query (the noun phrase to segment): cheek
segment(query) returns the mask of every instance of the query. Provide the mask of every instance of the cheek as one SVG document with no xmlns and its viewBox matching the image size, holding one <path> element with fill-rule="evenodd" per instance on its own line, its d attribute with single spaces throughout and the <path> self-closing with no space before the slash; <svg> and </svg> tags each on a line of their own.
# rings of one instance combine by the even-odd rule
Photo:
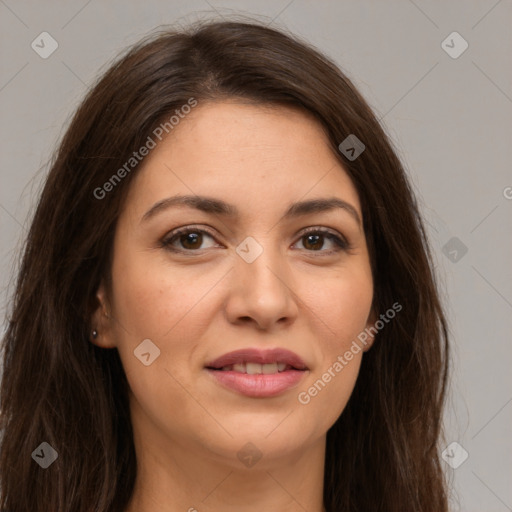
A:
<svg viewBox="0 0 512 512">
<path fill-rule="evenodd" d="M 337 279 L 330 278 L 328 287 L 322 287 L 321 292 L 311 295 L 308 300 L 308 305 L 316 314 L 325 328 L 323 331 L 326 335 L 322 337 L 317 349 L 319 363 L 305 383 L 298 392 L 298 401 L 305 410 L 306 416 L 322 423 L 323 428 L 330 428 L 345 408 L 357 380 L 364 348 L 357 337 L 366 327 L 373 297 L 373 287 L 371 275 L 362 268 L 361 272 L 342 275 Z"/>
<path fill-rule="evenodd" d="M 202 313 L 200 300 L 208 283 L 203 280 L 193 280 L 163 267 L 156 271 L 157 265 L 148 265 L 134 257 L 132 260 L 126 259 L 113 270 L 115 306 L 117 324 L 116 329 L 117 347 L 133 398 L 135 398 L 138 410 L 143 409 L 144 413 L 163 428 L 170 431 L 180 423 L 167 413 L 163 404 L 172 403 L 172 410 L 189 411 L 194 422 L 203 422 L 201 407 L 194 408 L 194 403 L 182 386 L 190 379 L 187 373 L 203 328 L 199 317 Z M 148 352 L 151 363 L 146 366 L 139 356 Z M 144 352 L 138 348 L 142 346 L 146 347 Z"/>
<path fill-rule="evenodd" d="M 319 373 L 308 388 L 302 391 L 298 398 L 299 403 L 299 407 L 303 408 L 303 425 L 308 421 L 314 423 L 310 430 L 322 433 L 328 431 L 342 414 L 349 400 L 354 388 L 357 378 L 361 362 L 360 353 L 338 372 L 330 364 L 330 368 L 326 368 L 324 373 Z"/>
<path fill-rule="evenodd" d="M 315 295 L 310 297 L 310 307 L 315 311 L 326 326 L 329 334 L 325 339 L 325 344 L 323 350 L 324 354 L 337 355 L 347 350 L 357 335 L 365 329 L 370 313 L 373 296 L 373 287 L 371 275 L 364 271 L 360 271 L 341 276 L 327 280 L 328 286 L 323 286 Z"/>
<path fill-rule="evenodd" d="M 117 345 L 126 373 L 137 379 L 141 370 L 149 369 L 147 386 L 151 386 L 150 378 L 172 380 L 169 374 L 161 373 L 168 369 L 180 382 L 189 379 L 186 369 L 191 367 L 198 346 L 208 326 L 208 297 L 205 297 L 205 290 L 213 289 L 220 278 L 216 275 L 193 276 L 191 271 L 176 271 L 158 260 L 148 265 L 149 258 L 142 253 L 123 260 L 113 270 L 115 304 Z M 146 368 L 134 354 L 142 342 L 149 339 L 157 348 L 158 357 Z M 142 383 L 134 383 L 134 387 L 142 389 Z M 155 376 L 155 369 L 159 369 L 158 377 Z"/>
<path fill-rule="evenodd" d="M 114 295 L 116 299 L 115 306 L 118 317 L 123 323 L 125 330 L 138 337 L 162 339 L 176 327 L 192 311 L 208 284 L 205 280 L 191 279 L 189 273 L 173 270 L 158 259 L 149 258 L 143 253 L 124 260 L 114 267 L 113 277 L 115 285 Z"/>
</svg>

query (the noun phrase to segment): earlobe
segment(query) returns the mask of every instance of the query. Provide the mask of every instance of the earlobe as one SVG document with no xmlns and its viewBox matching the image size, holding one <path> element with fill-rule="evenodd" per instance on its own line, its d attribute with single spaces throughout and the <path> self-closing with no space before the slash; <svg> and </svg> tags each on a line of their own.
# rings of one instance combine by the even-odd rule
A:
<svg viewBox="0 0 512 512">
<path fill-rule="evenodd" d="M 115 348 L 116 345 L 113 334 L 114 333 L 111 314 L 104 283 L 102 281 L 96 293 L 96 300 L 97 306 L 92 315 L 90 329 L 89 338 L 92 343 L 102 348 Z"/>
</svg>

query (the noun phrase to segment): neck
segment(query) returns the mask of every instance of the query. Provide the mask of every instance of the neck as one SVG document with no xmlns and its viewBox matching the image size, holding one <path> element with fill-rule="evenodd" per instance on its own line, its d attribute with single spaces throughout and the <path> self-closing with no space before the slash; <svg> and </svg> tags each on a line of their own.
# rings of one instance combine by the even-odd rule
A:
<svg viewBox="0 0 512 512">
<path fill-rule="evenodd" d="M 137 476 L 133 495 L 126 512 L 185 512 L 211 512 L 221 510 L 225 512 L 259 512 L 263 510 L 285 512 L 323 512 L 323 488 L 325 445 L 325 437 L 294 453 L 274 458 L 268 453 L 250 467 L 246 467 L 237 460 L 226 460 L 213 453 L 206 453 L 203 448 L 190 443 L 180 444 L 172 443 L 164 437 L 155 442 L 155 437 L 135 435 L 134 439 L 137 453 Z"/>
</svg>

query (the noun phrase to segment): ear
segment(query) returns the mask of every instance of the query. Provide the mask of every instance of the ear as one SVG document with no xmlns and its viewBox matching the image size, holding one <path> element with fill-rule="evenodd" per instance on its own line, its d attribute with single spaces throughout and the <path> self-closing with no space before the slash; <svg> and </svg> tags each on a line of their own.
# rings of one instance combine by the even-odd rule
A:
<svg viewBox="0 0 512 512">
<path fill-rule="evenodd" d="M 110 313 L 111 309 L 108 302 L 105 286 L 103 281 L 102 281 L 96 293 L 97 307 L 93 313 L 91 319 L 91 326 L 90 339 L 92 343 L 102 348 L 115 348 L 116 344 L 113 336 L 114 330 L 113 319 Z M 96 331 L 97 334 L 96 339 L 91 332 Z"/>
<path fill-rule="evenodd" d="M 375 341 L 375 334 L 368 328 L 374 327 L 377 320 L 378 320 L 378 316 L 373 305 L 372 306 L 366 325 L 366 331 L 367 337 L 365 341 L 365 345 L 362 352 L 367 352 L 372 346 Z"/>
</svg>

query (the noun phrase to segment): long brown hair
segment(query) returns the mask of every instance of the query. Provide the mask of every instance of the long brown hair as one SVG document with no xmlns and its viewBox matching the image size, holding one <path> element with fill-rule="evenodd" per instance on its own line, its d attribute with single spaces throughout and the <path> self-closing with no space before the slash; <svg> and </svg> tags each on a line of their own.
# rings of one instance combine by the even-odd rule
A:
<svg viewBox="0 0 512 512">
<path fill-rule="evenodd" d="M 355 389 L 344 411 L 327 434 L 324 497 L 326 511 L 446 512 L 447 506 L 446 485 L 438 455 L 448 367 L 448 329 L 438 291 L 428 241 L 415 196 L 392 145 L 376 116 L 348 78 L 325 56 L 288 34 L 255 23 L 209 22 L 181 31 L 159 31 L 122 54 L 96 83 L 75 114 L 55 155 L 28 232 L 3 341 L 4 367 L 1 385 L 0 506 L 12 512 L 122 512 L 130 499 L 136 476 L 136 461 L 127 395 L 128 385 L 117 350 L 103 350 L 90 342 L 91 314 L 97 308 L 95 293 L 102 278 L 109 282 L 113 237 L 117 220 L 137 165 L 118 182 L 106 198 L 100 198 L 93 192 L 104 185 L 146 141 L 162 120 L 193 98 L 200 102 L 239 97 L 262 104 L 288 104 L 312 113 L 328 134 L 332 148 L 354 183 L 360 196 L 374 282 L 374 308 L 378 315 L 398 301 L 404 308 L 377 336 L 373 348 L 364 356 Z M 44 441 L 56 449 L 59 458 L 44 471 L 32 458 L 33 451 Z M 365 144 L 365 151 L 356 159 L 345 158 L 337 146 L 352 133 Z"/>
</svg>

